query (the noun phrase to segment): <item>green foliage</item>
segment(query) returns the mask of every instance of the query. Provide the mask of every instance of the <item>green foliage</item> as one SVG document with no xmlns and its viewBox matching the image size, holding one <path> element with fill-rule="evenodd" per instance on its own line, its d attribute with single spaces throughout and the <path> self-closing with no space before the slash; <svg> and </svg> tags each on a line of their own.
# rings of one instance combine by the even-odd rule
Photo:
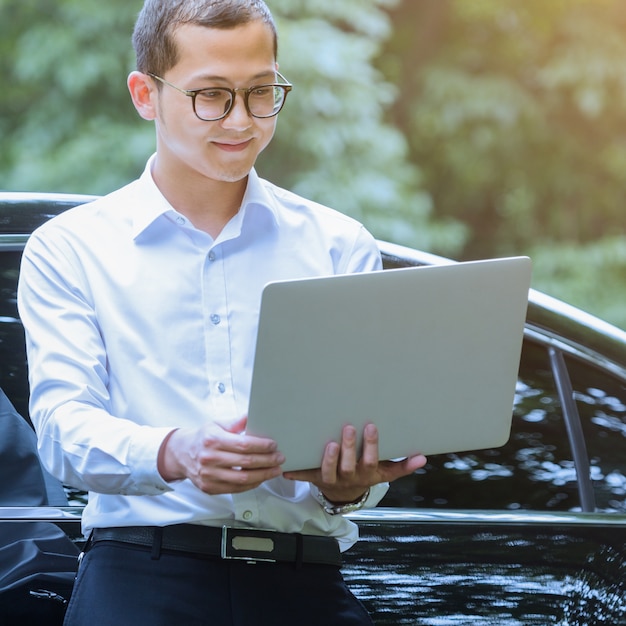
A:
<svg viewBox="0 0 626 626">
<path fill-rule="evenodd" d="M 278 134 L 258 164 L 260 173 L 281 185 L 359 218 L 376 236 L 461 259 L 531 253 L 535 262 L 533 285 L 626 327 L 617 295 L 625 288 L 624 209 L 626 194 L 626 3 L 616 0 L 268 0 L 280 27 L 280 70 L 296 85 L 279 120 Z M 154 147 L 154 127 L 138 117 L 128 95 L 124 78 L 135 65 L 129 37 L 142 0 L 0 0 L 0 70 L 4 79 L 0 99 L 0 189 L 105 193 L 136 177 Z"/>
<path fill-rule="evenodd" d="M 393 52 L 403 59 L 402 75 L 415 95 L 397 102 L 396 115 L 410 141 L 412 160 L 423 168 L 427 188 L 433 196 L 437 213 L 463 220 L 473 233 L 463 252 L 465 256 L 512 250 L 530 242 L 555 239 L 586 242 L 606 234 L 611 226 L 622 225 L 621 206 L 624 195 L 626 139 L 621 130 L 626 124 L 626 41 L 622 32 L 626 22 L 626 6 L 619 0 L 561 2 L 537 0 L 490 0 L 435 3 L 427 0 L 423 2 L 404 2 L 398 17 L 405 24 L 417 24 L 438 12 L 438 30 L 427 51 L 421 51 L 422 60 L 410 59 L 408 43 Z"/>
<path fill-rule="evenodd" d="M 626 235 L 607 236 L 599 241 L 586 244 L 559 244 L 537 248 L 530 251 L 534 264 L 534 282 L 542 290 L 626 329 L 626 308 L 624 304 L 624 285 L 626 285 Z"/>
<path fill-rule="evenodd" d="M 405 95 L 393 104 L 394 121 L 409 140 L 411 162 L 420 165 L 424 187 L 433 200 L 435 216 L 464 222 L 470 235 L 458 257 L 469 258 L 524 253 L 532 249 L 535 255 L 535 285 L 621 324 L 624 318 L 597 291 L 615 294 L 623 290 L 626 262 L 621 254 L 608 266 L 609 256 L 596 251 L 615 251 L 614 239 L 601 239 L 624 233 L 624 207 L 626 191 L 626 46 L 626 4 L 621 0 L 404 0 L 391 14 L 397 35 L 390 39 L 378 64 Z M 577 263 L 570 263 L 573 250 L 579 250 Z M 569 266 L 567 279 L 561 268 Z"/>
<path fill-rule="evenodd" d="M 373 67 L 374 58 L 379 54 L 382 38 L 389 34 L 389 19 L 376 5 L 383 2 L 306 3 L 308 10 L 285 1 L 286 14 L 282 14 L 282 6 L 278 1 L 272 4 L 280 15 L 280 69 L 297 85 L 279 122 L 279 132 L 268 152 L 269 159 L 261 161 L 259 170 L 269 178 L 306 196 L 336 208 L 363 221 L 377 236 L 424 248 L 440 246 L 452 251 L 458 249 L 465 232 L 453 224 L 430 224 L 431 199 L 420 190 L 421 171 L 407 160 L 407 140 L 396 128 L 382 121 L 399 92 Z M 354 15 L 359 15 L 358 21 L 347 22 Z"/>
<path fill-rule="evenodd" d="M 413 245 L 458 248 L 464 231 L 453 225 L 432 223 L 430 197 L 419 189 L 419 169 L 408 162 L 406 138 L 383 118 L 397 93 L 373 67 L 373 60 L 390 31 L 390 21 L 383 8 L 393 5 L 395 0 L 297 2 L 276 0 L 270 3 L 280 25 L 281 70 L 297 85 L 280 119 L 278 136 L 259 164 L 259 171 L 278 183 L 359 218 L 377 235 Z M 137 176 L 154 146 L 154 128 L 138 118 L 128 95 L 124 79 L 135 64 L 129 38 L 141 1 L 114 0 L 104 3 L 94 0 L 0 0 L 0 30 L 3 52 L 1 68 L 10 88 L 0 96 L 0 127 L 4 148 L 0 163 L 0 188 L 11 189 L 105 193 Z"/>
<path fill-rule="evenodd" d="M 12 88 L 10 93 L 0 95 L 3 145 L 7 146 L 0 170 L 0 187 L 15 190 L 31 190 L 103 193 L 125 182 L 139 171 L 142 163 L 153 148 L 154 141 L 151 129 L 141 125 L 128 96 L 125 79 L 134 62 L 128 34 L 138 9 L 137 4 L 123 2 L 101 3 L 91 0 L 62 0 L 43 2 L 17 0 L 13 2 L 5 0 L 0 6 L 0 23 L 11 27 L 1 34 L 3 42 L 10 42 L 10 54 L 2 57 L 2 70 Z"/>
</svg>

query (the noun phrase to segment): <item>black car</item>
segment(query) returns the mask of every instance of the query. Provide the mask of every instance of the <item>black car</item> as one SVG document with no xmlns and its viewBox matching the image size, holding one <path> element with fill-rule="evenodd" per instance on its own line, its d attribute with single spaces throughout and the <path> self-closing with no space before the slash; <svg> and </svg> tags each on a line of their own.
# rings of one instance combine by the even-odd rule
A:
<svg viewBox="0 0 626 626">
<path fill-rule="evenodd" d="M 531 290 L 510 441 L 502 448 L 433 456 L 424 469 L 394 483 L 379 507 L 350 516 L 360 525 L 362 540 L 345 555 L 345 577 L 379 624 L 446 625 L 559 625 L 626 624 L 626 333 L 559 301 Z M 0 623 L 8 623 L 17 610 L 38 611 L 53 623 L 63 609 L 81 541 L 79 523 L 84 495 L 69 489 L 51 496 L 50 479 L 42 473 L 47 490 L 40 502 L 19 500 L 19 488 L 3 498 L 0 490 L 0 534 L 34 538 L 46 527 L 50 533 L 29 569 L 2 559 L 18 554 L 0 543 L 0 575 L 13 567 L 13 580 L 0 579 Z M 26 363 L 23 332 L 16 307 L 16 287 L 22 249 L 31 231 L 50 217 L 90 198 L 83 196 L 0 193 L 0 385 L 19 414 L 28 422 Z M 452 261 L 380 241 L 385 269 Z M 7 456 L 0 447 L 3 475 Z M 50 550 L 58 559 L 50 566 Z M 3 436 L 7 422 L 0 421 Z"/>
</svg>

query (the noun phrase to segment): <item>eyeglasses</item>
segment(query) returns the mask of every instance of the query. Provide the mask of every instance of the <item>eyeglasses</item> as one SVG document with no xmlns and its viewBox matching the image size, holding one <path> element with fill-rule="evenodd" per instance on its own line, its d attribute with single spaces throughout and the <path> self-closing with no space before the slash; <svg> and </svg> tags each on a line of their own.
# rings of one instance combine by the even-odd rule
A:
<svg viewBox="0 0 626 626">
<path fill-rule="evenodd" d="M 214 87 L 190 90 L 180 88 L 153 73 L 148 73 L 148 75 L 164 84 L 173 88 L 192 99 L 192 106 L 195 114 L 201 121 L 216 121 L 227 117 L 233 108 L 237 91 L 243 92 L 244 103 L 248 114 L 256 118 L 270 118 L 277 115 L 284 105 L 287 95 L 294 88 L 280 73 L 275 72 L 282 83 L 273 83 L 257 85 L 247 88 L 238 88 Z"/>
</svg>

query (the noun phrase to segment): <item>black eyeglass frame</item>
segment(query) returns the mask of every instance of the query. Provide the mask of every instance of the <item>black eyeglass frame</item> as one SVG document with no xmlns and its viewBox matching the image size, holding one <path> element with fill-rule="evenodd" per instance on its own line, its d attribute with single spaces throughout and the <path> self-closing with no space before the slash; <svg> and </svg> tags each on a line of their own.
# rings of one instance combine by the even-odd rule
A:
<svg viewBox="0 0 626 626">
<path fill-rule="evenodd" d="M 208 87 L 190 90 L 183 89 L 171 83 L 159 76 L 149 72 L 147 74 L 154 79 L 177 90 L 192 99 L 192 107 L 195 115 L 202 121 L 218 121 L 227 117 L 231 112 L 235 104 L 236 92 L 243 92 L 244 105 L 248 114 L 253 117 L 259 119 L 266 119 L 274 117 L 282 110 L 286 101 L 288 93 L 293 89 L 293 85 L 287 81 L 287 79 L 276 70 L 276 74 L 283 83 L 267 83 L 255 85 L 247 88 Z M 278 109 L 269 115 L 256 115 L 250 109 L 248 100 L 249 96 L 253 91 L 265 87 L 279 87 L 283 89 L 284 93 L 283 99 Z M 229 106 L 224 113 L 217 117 L 209 118 L 200 117 L 196 109 L 196 98 L 199 93 L 206 91 L 216 91 L 216 90 L 228 92 L 231 97 Z"/>
</svg>

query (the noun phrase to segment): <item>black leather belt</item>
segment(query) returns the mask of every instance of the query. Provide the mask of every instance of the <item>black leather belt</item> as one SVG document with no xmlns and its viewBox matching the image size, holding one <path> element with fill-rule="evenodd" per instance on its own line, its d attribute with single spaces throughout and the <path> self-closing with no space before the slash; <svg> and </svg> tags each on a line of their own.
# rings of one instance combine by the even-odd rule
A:
<svg viewBox="0 0 626 626">
<path fill-rule="evenodd" d="M 217 557 L 224 559 L 238 559 L 250 562 L 262 561 L 269 562 L 287 562 L 341 566 L 341 554 L 336 540 L 329 537 L 284 533 L 269 530 L 229 527 L 214 527 L 191 524 L 181 524 L 162 527 L 147 527 L 141 526 L 94 529 L 91 542 L 113 541 L 143 546 L 158 550 L 170 550 Z"/>
</svg>

